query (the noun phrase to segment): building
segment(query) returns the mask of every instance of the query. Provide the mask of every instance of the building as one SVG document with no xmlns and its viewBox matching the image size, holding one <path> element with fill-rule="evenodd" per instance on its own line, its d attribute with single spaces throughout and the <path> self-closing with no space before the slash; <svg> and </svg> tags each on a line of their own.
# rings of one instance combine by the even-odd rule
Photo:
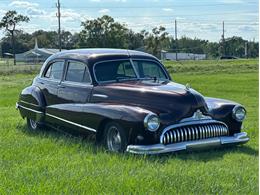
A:
<svg viewBox="0 0 260 195">
<path fill-rule="evenodd" d="M 206 59 L 206 54 L 201 54 L 185 53 L 177 53 L 177 60 L 202 60 Z M 176 60 L 176 53 L 175 53 L 164 51 L 162 49 L 161 54 L 161 60 Z"/>
<path fill-rule="evenodd" d="M 23 53 L 17 54 L 15 56 L 17 62 L 23 62 L 32 63 L 39 62 L 43 62 L 50 56 L 60 51 L 58 50 L 60 49 L 56 49 L 40 48 L 38 47 L 37 38 L 35 41 L 35 47 L 32 49 L 28 51 Z"/>
</svg>

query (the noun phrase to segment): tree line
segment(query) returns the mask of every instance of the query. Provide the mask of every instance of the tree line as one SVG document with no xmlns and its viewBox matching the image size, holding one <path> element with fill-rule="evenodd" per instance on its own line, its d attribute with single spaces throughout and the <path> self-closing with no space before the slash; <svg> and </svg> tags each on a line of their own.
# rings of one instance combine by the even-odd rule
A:
<svg viewBox="0 0 260 195">
<path fill-rule="evenodd" d="M 160 58 L 160 51 L 163 50 L 174 52 L 180 52 L 202 54 L 206 54 L 208 58 L 217 58 L 224 55 L 226 56 L 247 57 L 258 57 L 258 52 L 259 48 L 257 42 L 247 41 L 240 37 L 235 36 L 225 39 L 225 41 L 213 42 L 196 38 L 189 38 L 184 36 L 176 40 L 167 32 L 166 28 L 162 26 L 156 27 L 150 32 L 145 30 L 138 32 L 136 32 L 129 28 L 125 25 L 115 21 L 112 17 L 105 15 L 96 19 L 87 20 L 81 23 L 82 30 L 77 33 L 72 33 L 68 31 L 61 31 L 62 49 L 87 48 L 112 48 L 135 49 L 142 50 L 152 54 Z M 36 37 L 40 48 L 58 48 L 58 33 L 55 31 L 50 31 L 38 30 L 30 34 L 19 30 L 15 30 L 15 39 L 12 39 L 12 34 L 8 31 L 6 31 L 6 35 L 1 39 L 2 55 L 8 53 L 12 53 L 12 40 L 15 44 L 14 53 L 20 53 L 33 49 Z M 245 46 L 247 49 L 247 56 L 245 56 Z"/>
</svg>

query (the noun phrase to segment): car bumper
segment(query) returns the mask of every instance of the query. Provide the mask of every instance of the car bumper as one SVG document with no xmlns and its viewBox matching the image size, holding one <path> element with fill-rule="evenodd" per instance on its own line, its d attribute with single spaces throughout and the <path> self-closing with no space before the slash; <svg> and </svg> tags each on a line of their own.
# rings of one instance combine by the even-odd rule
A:
<svg viewBox="0 0 260 195">
<path fill-rule="evenodd" d="M 249 141 L 249 137 L 248 137 L 246 132 L 243 132 L 235 134 L 232 136 L 226 136 L 211 138 L 193 141 L 189 141 L 172 144 L 166 145 L 161 144 L 147 145 L 129 145 L 127 148 L 127 152 L 138 154 L 158 154 L 163 153 L 174 152 L 183 150 L 187 150 L 200 149 L 219 146 L 223 145 L 234 144 L 240 144 L 245 143 Z"/>
</svg>

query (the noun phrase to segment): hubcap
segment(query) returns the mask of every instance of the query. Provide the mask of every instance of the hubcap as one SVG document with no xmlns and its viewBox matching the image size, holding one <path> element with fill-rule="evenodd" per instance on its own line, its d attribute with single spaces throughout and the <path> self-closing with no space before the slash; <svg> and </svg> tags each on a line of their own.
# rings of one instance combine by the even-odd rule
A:
<svg viewBox="0 0 260 195">
<path fill-rule="evenodd" d="M 35 120 L 29 119 L 30 123 L 30 127 L 31 125 L 32 129 L 36 130 L 34 129 L 37 129 L 37 122 L 33 121 Z"/>
<path fill-rule="evenodd" d="M 107 145 L 109 150 L 112 151 L 118 152 L 120 150 L 121 146 L 121 137 L 119 132 L 117 128 L 118 127 L 112 126 L 108 129 L 107 140 Z"/>
</svg>

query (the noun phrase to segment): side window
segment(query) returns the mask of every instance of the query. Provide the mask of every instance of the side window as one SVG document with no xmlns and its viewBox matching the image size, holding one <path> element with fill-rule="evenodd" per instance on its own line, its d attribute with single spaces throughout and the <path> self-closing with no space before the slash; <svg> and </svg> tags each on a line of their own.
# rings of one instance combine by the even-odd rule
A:
<svg viewBox="0 0 260 195">
<path fill-rule="evenodd" d="M 64 62 L 60 61 L 59 62 L 55 62 L 51 64 L 48 68 L 48 69 L 45 73 L 44 77 L 52 79 L 61 80 L 63 72 Z"/>
<path fill-rule="evenodd" d="M 120 64 L 119 64 L 117 72 L 117 76 L 130 77 L 131 79 L 131 77 L 135 78 L 136 76 L 133 68 L 130 62 L 126 61 L 128 62 L 124 62 Z"/>
<path fill-rule="evenodd" d="M 69 61 L 68 66 L 68 68 L 65 80 L 67 81 L 76 82 L 90 83 L 91 82 L 90 77 L 87 66 L 83 63 L 74 61 Z"/>
</svg>

